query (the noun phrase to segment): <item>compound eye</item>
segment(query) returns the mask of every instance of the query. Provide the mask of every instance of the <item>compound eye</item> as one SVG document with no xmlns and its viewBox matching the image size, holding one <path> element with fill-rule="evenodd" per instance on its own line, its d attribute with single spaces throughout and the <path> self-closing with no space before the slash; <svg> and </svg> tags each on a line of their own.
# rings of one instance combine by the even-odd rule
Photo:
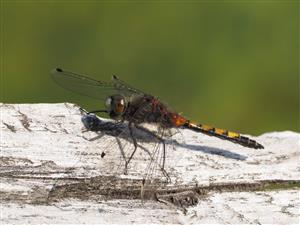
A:
<svg viewBox="0 0 300 225">
<path fill-rule="evenodd" d="M 107 108 L 111 108 L 111 106 L 112 100 L 110 96 L 108 99 L 107 97 L 105 104 Z"/>
<path fill-rule="evenodd" d="M 120 99 L 117 103 L 116 108 L 116 112 L 119 114 L 123 113 L 125 110 L 125 103 L 124 99 Z"/>
</svg>

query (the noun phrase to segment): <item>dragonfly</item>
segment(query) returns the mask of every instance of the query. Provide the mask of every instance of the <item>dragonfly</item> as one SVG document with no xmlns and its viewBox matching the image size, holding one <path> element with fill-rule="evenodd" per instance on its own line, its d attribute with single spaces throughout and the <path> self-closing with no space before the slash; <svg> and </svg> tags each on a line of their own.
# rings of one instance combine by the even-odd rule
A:
<svg viewBox="0 0 300 225">
<path fill-rule="evenodd" d="M 52 77 L 56 83 L 66 89 L 79 94 L 100 100 L 105 104 L 105 108 L 87 113 L 106 113 L 112 119 L 122 123 L 126 121 L 128 125 L 129 134 L 134 146 L 133 150 L 125 163 L 125 169 L 132 159 L 138 147 L 137 140 L 134 135 L 133 128 L 141 130 L 148 133 L 161 142 L 163 146 L 163 154 L 162 171 L 165 165 L 165 158 L 166 150 L 164 138 L 164 134 L 156 134 L 144 128 L 141 124 L 154 124 L 165 131 L 172 128 L 187 129 L 207 135 L 216 137 L 246 147 L 256 149 L 263 149 L 264 147 L 256 141 L 240 134 L 232 131 L 194 122 L 172 110 L 158 98 L 150 94 L 144 92 L 132 86 L 121 80 L 115 75 L 112 76 L 112 81 L 108 82 L 100 81 L 87 76 L 64 70 L 60 68 L 57 68 L 52 71 Z M 95 117 L 85 117 L 84 124 L 90 124 L 95 121 Z"/>
</svg>

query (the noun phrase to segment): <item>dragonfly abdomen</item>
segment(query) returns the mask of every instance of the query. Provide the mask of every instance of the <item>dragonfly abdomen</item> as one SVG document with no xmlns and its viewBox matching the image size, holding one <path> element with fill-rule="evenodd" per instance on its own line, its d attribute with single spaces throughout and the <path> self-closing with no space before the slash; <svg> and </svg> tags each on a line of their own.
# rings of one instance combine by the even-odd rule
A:
<svg viewBox="0 0 300 225">
<path fill-rule="evenodd" d="M 241 135 L 238 133 L 219 128 L 216 128 L 211 126 L 199 124 L 191 123 L 192 122 L 188 122 L 182 126 L 185 128 L 187 128 L 197 132 L 203 133 L 208 135 L 217 137 L 226 140 L 239 144 L 246 147 L 258 149 L 263 149 L 264 147 L 256 141 L 249 138 Z"/>
</svg>

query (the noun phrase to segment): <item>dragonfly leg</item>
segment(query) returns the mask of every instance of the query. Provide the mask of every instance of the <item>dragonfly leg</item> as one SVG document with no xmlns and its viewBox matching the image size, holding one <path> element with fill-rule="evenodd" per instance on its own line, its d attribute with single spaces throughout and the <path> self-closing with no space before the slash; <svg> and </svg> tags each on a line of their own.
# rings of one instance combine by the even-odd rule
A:
<svg viewBox="0 0 300 225">
<path fill-rule="evenodd" d="M 79 109 L 82 115 L 83 114 L 86 113 L 84 114 L 89 114 L 89 112 L 81 107 Z"/>
<path fill-rule="evenodd" d="M 127 174 L 127 169 L 128 165 L 133 157 L 137 149 L 137 145 L 138 147 L 136 139 L 133 134 L 132 125 L 132 123 L 129 123 L 128 126 L 130 134 L 130 136 L 132 140 L 134 145 L 134 149 L 129 158 L 127 158 L 129 159 L 125 161 L 125 174 Z"/>
<path fill-rule="evenodd" d="M 171 181 L 171 179 L 169 175 L 165 169 L 163 168 L 162 167 L 162 172 L 166 179 L 166 183 L 170 183 Z"/>
<path fill-rule="evenodd" d="M 166 171 L 164 169 L 165 164 L 166 152 L 165 146 L 165 142 L 162 138 L 161 141 L 163 145 L 163 156 L 162 169 L 165 173 Z"/>
<path fill-rule="evenodd" d="M 101 112 L 108 113 L 108 111 L 106 110 L 96 110 L 90 111 L 90 112 L 80 107 L 79 109 L 81 112 L 82 113 L 89 114 Z"/>
<path fill-rule="evenodd" d="M 108 112 L 107 110 L 96 110 L 88 112 L 88 114 L 101 112 L 105 113 L 109 113 Z"/>
</svg>

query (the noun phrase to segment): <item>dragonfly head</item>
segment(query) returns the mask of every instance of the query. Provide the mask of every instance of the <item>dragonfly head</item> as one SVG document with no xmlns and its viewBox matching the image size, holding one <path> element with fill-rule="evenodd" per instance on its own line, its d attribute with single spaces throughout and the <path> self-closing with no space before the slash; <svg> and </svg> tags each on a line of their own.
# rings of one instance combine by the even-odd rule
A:
<svg viewBox="0 0 300 225">
<path fill-rule="evenodd" d="M 108 110 L 110 118 L 116 119 L 123 115 L 126 109 L 126 102 L 124 96 L 120 95 L 113 95 L 109 97 L 106 100 L 105 104 Z"/>
</svg>

